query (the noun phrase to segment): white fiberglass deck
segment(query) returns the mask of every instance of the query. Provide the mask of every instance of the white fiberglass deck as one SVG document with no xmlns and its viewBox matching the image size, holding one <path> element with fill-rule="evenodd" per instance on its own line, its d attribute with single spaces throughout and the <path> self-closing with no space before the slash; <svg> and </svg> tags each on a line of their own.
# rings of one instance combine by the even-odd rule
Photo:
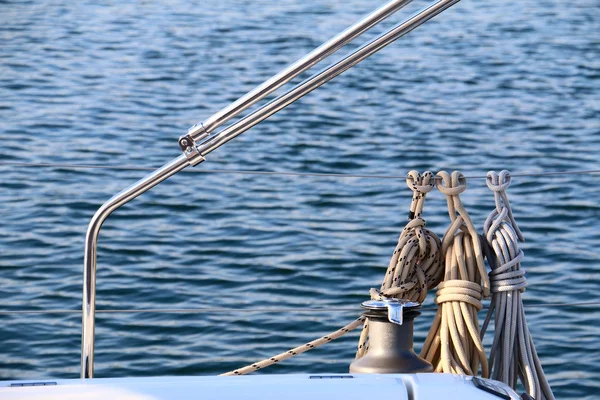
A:
<svg viewBox="0 0 600 400">
<path fill-rule="evenodd" d="M 167 377 L 51 380 L 29 381 L 8 381 L 0 382 L 0 398 L 4 400 L 50 399 L 73 400 L 107 399 L 112 400 L 207 399 L 225 399 L 263 400 L 267 399 L 290 400 L 308 399 L 312 400 L 325 399 L 329 400 L 336 399 L 359 400 L 382 398 L 392 398 L 396 400 L 483 399 L 495 400 L 503 398 L 520 399 L 517 395 L 503 383 L 488 381 L 511 397 L 501 397 L 475 387 L 470 377 L 457 375 L 428 373 L 430 374 L 411 374 L 365 375 L 358 374 L 316 375 L 274 375 L 218 377 Z"/>
</svg>

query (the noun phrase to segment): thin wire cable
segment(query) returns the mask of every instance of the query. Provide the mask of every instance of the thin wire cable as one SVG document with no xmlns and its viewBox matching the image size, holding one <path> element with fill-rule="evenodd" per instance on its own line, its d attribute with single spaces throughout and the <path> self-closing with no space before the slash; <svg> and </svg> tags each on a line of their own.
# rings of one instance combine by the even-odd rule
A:
<svg viewBox="0 0 600 400">
<path fill-rule="evenodd" d="M 325 308 L 255 308 L 251 309 L 229 308 L 209 308 L 187 309 L 112 309 L 96 310 L 96 313 L 128 314 L 147 313 L 168 313 L 179 314 L 212 313 L 228 313 L 232 314 L 241 313 L 282 313 L 295 312 L 299 313 L 324 312 L 360 312 L 360 309 L 356 308 L 327 307 Z M 0 310 L 0 315 L 40 314 L 81 314 L 82 310 L 56 309 L 50 309 L 48 310 Z M 570 307 L 583 307 L 600 305 L 600 299 L 599 301 L 568 303 L 553 303 L 533 304 L 525 305 L 525 308 Z M 437 307 L 423 307 L 419 311 L 437 311 Z M 484 311 L 490 308 L 483 308 Z"/>
<path fill-rule="evenodd" d="M 332 173 L 305 173 L 289 171 L 262 171 L 240 170 L 217 169 L 213 170 L 199 169 L 186 169 L 181 172 L 196 173 L 219 173 L 230 174 L 253 175 L 274 175 L 293 176 L 316 177 L 358 178 L 379 179 L 406 179 L 406 176 L 402 175 L 354 174 Z M 81 164 L 41 163 L 15 162 L 0 162 L 0 166 L 31 167 L 46 167 L 70 169 L 106 169 L 127 171 L 128 170 L 153 171 L 157 169 L 156 167 L 141 167 L 128 165 L 122 166 L 100 165 Z M 527 173 L 511 174 L 511 177 L 536 177 L 562 175 L 591 174 L 600 174 L 600 169 L 595 170 L 581 170 L 535 173 Z M 465 179 L 486 179 L 486 176 L 466 176 Z M 440 179 L 436 177 L 433 179 Z"/>
</svg>

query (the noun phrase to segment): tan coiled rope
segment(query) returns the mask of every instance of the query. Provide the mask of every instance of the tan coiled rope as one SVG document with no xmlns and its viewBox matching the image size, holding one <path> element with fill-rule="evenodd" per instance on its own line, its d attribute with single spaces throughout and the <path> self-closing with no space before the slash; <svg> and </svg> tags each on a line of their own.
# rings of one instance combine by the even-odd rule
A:
<svg viewBox="0 0 600 400">
<path fill-rule="evenodd" d="M 491 378 L 506 383 L 515 389 L 518 377 L 530 395 L 537 400 L 555 399 L 545 376 L 526 322 L 522 300 L 522 294 L 527 286 L 524 270 L 519 268 L 524 253 L 518 248 L 518 242 L 524 240 L 522 235 L 515 222 L 506 192 L 511 182 L 509 172 L 505 170 L 498 174 L 492 171 L 488 172 L 486 181 L 488 186 L 494 193 L 496 208 L 489 215 L 484 224 L 484 230 L 488 253 L 487 257 L 491 267 L 490 277 L 492 296 L 490 307 L 482 328 L 482 338 L 493 313 L 495 322 L 495 331 L 490 357 Z"/>
<path fill-rule="evenodd" d="M 437 286 L 443 275 L 443 269 L 441 265 L 441 242 L 436 234 L 425 228 L 426 223 L 422 215 L 426 194 L 430 192 L 434 187 L 435 178 L 432 172 L 426 171 L 422 175 L 413 170 L 407 175 L 407 185 L 413 192 L 413 196 L 409 216 L 409 222 L 402 231 L 386 272 L 382 285 L 379 290 L 372 288 L 370 294 L 372 299 L 379 299 L 383 297 L 405 299 L 422 303 L 427 295 L 427 291 Z M 356 358 L 358 359 L 368 352 L 368 318 L 360 335 Z"/>
<path fill-rule="evenodd" d="M 409 222 L 403 230 L 388 267 L 381 290 L 371 289 L 370 293 L 372 298 L 379 298 L 384 295 L 390 297 L 397 297 L 422 302 L 426 296 L 427 290 L 436 286 L 441 279 L 443 272 L 441 264 L 441 241 L 434 233 L 425 228 L 425 221 L 421 218 L 426 194 L 434 188 L 434 175 L 428 171 L 421 175 L 416 171 L 410 171 L 407 178 L 407 184 L 413 192 L 413 197 L 410 209 Z M 247 374 L 269 366 L 327 343 L 363 325 L 357 357 L 364 355 L 367 349 L 368 333 L 368 325 L 363 316 L 339 330 L 321 338 L 277 355 L 221 375 L 226 376 Z"/>
<path fill-rule="evenodd" d="M 482 307 L 481 298 L 489 296 L 490 286 L 484 263 L 480 238 L 458 195 L 466 190 L 466 180 L 460 172 L 454 171 L 451 176 L 443 170 L 437 174 L 441 179 L 437 184 L 438 190 L 447 196 L 448 210 L 452 222 L 445 235 L 442 244 L 442 251 L 445 262 L 445 272 L 444 281 L 438 285 L 436 300 L 439 308 L 420 355 L 433 364 L 435 372 L 442 372 L 471 375 L 477 375 L 480 365 L 482 377 L 488 377 L 488 368 L 486 356 L 480 337 L 477 314 Z"/>
</svg>

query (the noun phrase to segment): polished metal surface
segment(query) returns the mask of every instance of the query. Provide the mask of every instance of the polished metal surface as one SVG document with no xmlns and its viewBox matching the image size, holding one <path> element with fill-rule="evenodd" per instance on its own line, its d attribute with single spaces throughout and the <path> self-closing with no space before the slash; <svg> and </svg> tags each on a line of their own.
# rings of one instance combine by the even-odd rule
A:
<svg viewBox="0 0 600 400">
<path fill-rule="evenodd" d="M 187 158 L 188 162 L 191 166 L 195 166 L 204 161 L 205 161 L 205 158 L 201 155 L 196 146 L 190 145 L 183 150 L 183 155 Z M 180 142 L 181 144 L 188 142 L 188 139 L 183 138 Z"/>
<path fill-rule="evenodd" d="M 368 15 L 289 66 L 284 69 L 248 93 L 213 115 L 201 123 L 194 125 L 188 132 L 195 142 L 201 139 L 203 135 L 211 132 L 229 120 L 268 95 L 292 79 L 313 66 L 394 13 L 413 0 L 393 0 Z"/>
<path fill-rule="evenodd" d="M 273 100 L 254 112 L 228 127 L 199 145 L 199 153 L 205 156 L 216 149 L 254 126 L 312 91 L 388 45 L 458 2 L 460 0 L 439 0 L 376 38 L 365 44 L 339 61 L 328 67 L 299 84 L 289 91 Z"/>
<path fill-rule="evenodd" d="M 202 122 L 198 122 L 198 123 L 189 128 L 186 134 L 181 136 L 179 139 L 179 143 L 183 150 L 187 146 L 195 144 L 195 142 L 205 138 L 210 134 L 206 130 Z M 190 140 L 190 144 L 183 142 L 184 138 Z"/>
<path fill-rule="evenodd" d="M 399 304 L 406 308 L 415 308 L 420 306 L 420 303 L 408 300 L 402 299 L 391 298 L 383 300 L 369 300 L 361 303 L 361 307 L 366 309 L 375 310 L 382 310 L 387 308 L 391 305 Z"/>
<path fill-rule="evenodd" d="M 205 160 L 199 152 L 195 144 L 196 140 L 200 140 L 208 137 L 209 133 L 205 131 L 201 123 L 199 123 L 190 128 L 186 134 L 179 137 L 178 142 L 181 149 L 191 165 L 194 166 Z M 197 132 L 196 139 L 193 138 L 191 132 L 195 131 Z M 202 130 L 197 131 L 199 128 Z"/>
<path fill-rule="evenodd" d="M 419 303 L 402 299 L 390 298 L 383 300 L 371 300 L 363 302 L 360 307 L 373 311 L 383 311 L 387 309 L 388 320 L 392 323 L 399 325 L 403 325 L 403 316 L 405 308 L 410 309 L 418 308 L 420 305 Z"/>
<path fill-rule="evenodd" d="M 368 345 L 368 350 L 365 355 L 350 364 L 350 373 L 409 373 L 432 372 L 433 368 L 431 364 L 417 355 L 413 350 L 414 319 L 421 313 L 410 304 L 414 302 L 396 301 L 385 301 L 373 300 L 363 315 L 368 317 L 369 334 Z M 392 309 L 399 312 L 401 323 L 392 320 L 389 313 Z M 386 318 L 385 308 L 389 310 Z M 395 319 L 399 317 L 394 314 Z M 408 304 L 405 309 L 404 304 Z"/>
<path fill-rule="evenodd" d="M 460 0 L 440 0 L 371 41 L 367 43 L 338 62 L 325 69 L 214 136 L 197 146 L 193 143 L 187 143 L 186 136 L 191 137 L 194 141 L 207 135 L 210 131 L 251 105 L 357 36 L 411 1 L 403 0 L 392 2 L 374 12 L 275 76 L 210 118 L 206 122 L 191 128 L 185 136 L 179 138 L 179 143 L 185 153 L 111 198 L 99 208 L 89 224 L 85 242 L 82 327 L 82 347 L 81 378 L 93 378 L 96 280 L 96 259 L 98 234 L 105 219 L 116 209 L 173 175 L 190 165 L 196 165 L 204 161 L 203 157 L 247 130 L 368 57 L 459 1 Z M 388 309 L 388 318 L 397 324 L 402 322 L 403 309 L 394 307 Z"/>
<path fill-rule="evenodd" d="M 96 282 L 96 266 L 98 234 L 104 221 L 113 211 L 185 168 L 189 165 L 187 158 L 182 155 L 165 165 L 114 196 L 102 205 L 97 211 L 89 224 L 85 242 L 83 295 L 82 308 L 82 341 L 81 364 L 81 378 L 93 378 L 94 344 L 95 318 Z"/>
</svg>

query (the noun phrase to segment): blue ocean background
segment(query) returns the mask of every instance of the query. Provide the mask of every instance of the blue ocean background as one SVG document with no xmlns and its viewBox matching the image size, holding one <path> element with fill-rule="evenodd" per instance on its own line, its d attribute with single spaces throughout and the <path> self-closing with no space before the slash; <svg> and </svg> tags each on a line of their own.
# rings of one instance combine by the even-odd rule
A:
<svg viewBox="0 0 600 400">
<path fill-rule="evenodd" d="M 115 212 L 105 223 L 99 239 L 97 310 L 150 309 L 222 309 L 204 313 L 98 313 L 96 331 L 96 377 L 219 374 L 286 350 L 337 329 L 358 315 L 358 306 L 380 282 L 408 212 L 411 195 L 402 177 L 410 170 L 460 170 L 471 178 L 462 199 L 478 228 L 495 204 L 482 176 L 489 170 L 509 169 L 514 175 L 600 169 L 600 8 L 597 0 L 493 2 L 465 0 L 212 154 L 205 163 L 182 172 Z M 0 379 L 74 378 L 79 377 L 83 248 L 86 226 L 97 208 L 112 195 L 150 172 L 126 167 L 157 167 L 180 155 L 177 137 L 383 3 L 377 0 L 93 1 L 0 1 Z M 527 239 L 522 245 L 529 286 L 524 294 L 529 327 L 557 399 L 593 399 L 600 391 L 600 313 L 597 305 L 574 304 L 600 301 L 600 174 L 580 174 L 514 177 L 509 194 L 518 224 Z M 345 372 L 355 353 L 357 332 L 259 373 Z M 424 215 L 429 227 L 442 236 L 449 223 L 445 198 L 437 191 L 428 195 Z M 372 37 L 428 3 L 418 0 L 367 34 Z M 416 346 L 419 350 L 435 312 L 426 309 L 416 322 Z M 16 163 L 103 165 L 117 168 L 31 167 Z M 241 174 L 239 170 L 352 175 L 345 176 Z M 358 47 L 360 39 L 333 58 Z"/>
</svg>

